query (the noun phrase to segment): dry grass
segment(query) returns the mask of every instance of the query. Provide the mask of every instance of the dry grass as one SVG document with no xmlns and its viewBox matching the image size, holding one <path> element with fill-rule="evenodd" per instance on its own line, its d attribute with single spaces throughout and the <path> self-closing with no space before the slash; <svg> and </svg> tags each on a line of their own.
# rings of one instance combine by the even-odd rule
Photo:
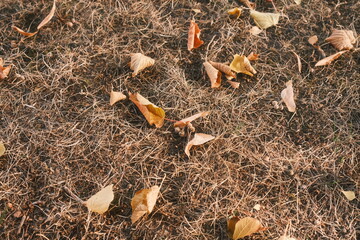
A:
<svg viewBox="0 0 360 240">
<path fill-rule="evenodd" d="M 0 158 L 0 239 L 226 239 L 226 219 L 233 214 L 256 217 L 269 229 L 245 239 L 278 239 L 289 225 L 289 234 L 300 239 L 356 239 L 359 217 L 359 200 L 347 201 L 341 193 L 341 189 L 359 191 L 359 132 L 360 128 L 359 95 L 359 50 L 346 53 L 331 66 L 312 68 L 319 56 L 307 42 L 309 36 L 317 34 L 321 42 L 330 34 L 332 28 L 344 28 L 360 32 L 360 4 L 357 0 L 338 1 L 306 1 L 300 6 L 293 5 L 291 0 L 275 0 L 276 8 L 288 17 L 282 17 L 279 25 L 258 36 L 252 36 L 246 31 L 254 24 L 247 10 L 238 21 L 229 19 L 225 11 L 240 4 L 236 1 L 154 0 L 133 1 L 127 0 L 58 0 L 56 17 L 35 37 L 21 41 L 21 37 L 10 28 L 12 24 L 32 31 L 51 8 L 50 1 L 18 1 L 2 0 L 0 4 L 0 56 L 14 67 L 9 78 L 0 82 L 0 139 L 7 147 L 7 154 Z M 197 131 L 217 136 L 215 140 L 192 150 L 191 159 L 187 158 L 184 151 L 187 139 L 176 135 L 170 122 L 160 129 L 150 127 L 134 105 L 128 100 L 109 106 L 109 93 L 112 87 L 118 91 L 137 91 L 165 110 L 169 119 L 180 119 L 201 111 L 212 110 L 211 115 L 194 123 Z M 260 54 L 260 60 L 253 64 L 258 72 L 257 80 L 248 81 L 242 80 L 240 89 L 232 89 L 225 82 L 220 89 L 212 89 L 201 64 L 206 59 L 222 62 L 230 62 L 233 54 L 248 54 L 253 51 Z M 84 200 L 109 183 L 115 183 L 116 197 L 107 215 L 88 218 L 87 210 L 65 191 L 65 186 Z M 130 201 L 136 190 L 156 184 L 161 185 L 161 195 L 153 212 L 133 226 L 130 221 Z M 278 101 L 286 81 L 293 79 L 298 110 L 295 115 L 273 107 L 272 101 Z M 128 64 L 131 52 L 141 52 L 155 59 L 155 65 L 132 79 Z M 190 53 L 186 50 L 187 30 L 192 17 L 199 23 L 205 45 Z M 258 11 L 273 11 L 271 3 L 257 0 Z M 293 51 L 300 55 L 303 63 L 303 73 L 298 73 Z M 79 22 L 71 28 L 64 24 L 73 18 Z M 260 212 L 252 209 L 257 202 L 265 207 Z M 322 47 L 329 54 L 336 51 L 327 44 Z M 201 9 L 201 13 L 194 16 L 193 8 Z M 24 217 L 13 217 L 19 209 Z"/>
</svg>

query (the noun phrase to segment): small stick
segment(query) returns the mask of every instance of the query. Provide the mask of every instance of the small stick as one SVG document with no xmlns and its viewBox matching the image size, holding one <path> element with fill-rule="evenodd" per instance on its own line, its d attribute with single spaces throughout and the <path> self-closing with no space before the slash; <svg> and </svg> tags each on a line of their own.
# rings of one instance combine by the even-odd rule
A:
<svg viewBox="0 0 360 240">
<path fill-rule="evenodd" d="M 73 198 L 82 204 L 85 205 L 85 202 L 76 195 L 68 188 L 65 186 L 64 185 L 64 190 L 71 195 L 72 199 Z"/>
</svg>

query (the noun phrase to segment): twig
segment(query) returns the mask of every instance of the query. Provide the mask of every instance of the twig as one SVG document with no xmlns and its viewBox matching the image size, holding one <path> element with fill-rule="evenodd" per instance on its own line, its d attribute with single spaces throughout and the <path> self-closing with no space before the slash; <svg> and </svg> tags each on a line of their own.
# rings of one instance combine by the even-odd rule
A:
<svg viewBox="0 0 360 240">
<path fill-rule="evenodd" d="M 76 195 L 68 188 L 65 186 L 64 185 L 64 190 L 69 194 L 70 194 L 72 198 L 73 198 L 82 204 L 85 205 L 85 202 Z"/>
</svg>

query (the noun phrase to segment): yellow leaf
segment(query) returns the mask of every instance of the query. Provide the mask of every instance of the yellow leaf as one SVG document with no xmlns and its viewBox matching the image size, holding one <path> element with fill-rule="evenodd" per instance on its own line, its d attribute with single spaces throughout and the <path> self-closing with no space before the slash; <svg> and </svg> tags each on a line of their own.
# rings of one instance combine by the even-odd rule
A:
<svg viewBox="0 0 360 240">
<path fill-rule="evenodd" d="M 227 224 L 228 228 L 228 236 L 234 240 L 236 240 L 252 234 L 261 230 L 262 226 L 259 220 L 255 219 L 256 218 L 246 217 L 241 219 L 238 217 L 232 217 L 232 218 L 228 220 Z"/>
<path fill-rule="evenodd" d="M 134 223 L 144 215 L 147 213 L 151 213 L 154 207 L 159 194 L 160 190 L 159 186 L 154 186 L 148 189 L 143 189 L 139 191 L 137 191 L 131 201 L 132 213 L 131 219 L 132 223 Z"/>
<path fill-rule="evenodd" d="M 286 88 L 282 90 L 281 95 L 282 100 L 284 101 L 288 109 L 288 111 L 293 112 L 295 112 L 296 108 L 296 105 L 294 99 L 294 95 L 292 83 L 292 80 L 291 80 L 287 82 L 286 83 Z"/>
<path fill-rule="evenodd" d="M 248 31 L 253 35 L 257 35 L 261 33 L 263 31 L 261 29 L 256 26 L 254 26 Z"/>
<path fill-rule="evenodd" d="M 126 97 L 123 93 L 119 92 L 116 92 L 112 90 L 110 94 L 110 104 L 111 106 L 117 102 L 121 100 L 127 99 L 126 98 Z"/>
<path fill-rule="evenodd" d="M 218 70 L 225 74 L 227 77 L 228 78 L 233 79 L 231 78 L 236 78 L 236 74 L 232 72 L 232 70 L 228 65 L 221 63 L 210 61 L 209 62 L 210 64 Z"/>
<path fill-rule="evenodd" d="M 356 40 L 353 31 L 349 30 L 333 30 L 333 31 L 330 37 L 326 38 L 325 41 L 327 41 L 331 43 L 336 49 L 341 50 L 349 50 L 355 47 L 352 45 L 355 44 Z"/>
<path fill-rule="evenodd" d="M 277 25 L 279 20 L 280 14 L 276 13 L 264 13 L 253 10 L 251 10 L 250 13 L 250 15 L 254 20 L 257 26 L 263 29 L 266 29 L 272 26 Z"/>
<path fill-rule="evenodd" d="M 4 146 L 3 142 L 0 141 L 0 158 L 3 154 L 4 156 L 4 154 L 6 150 L 5 146 Z"/>
<path fill-rule="evenodd" d="M 6 67 L 3 66 L 3 60 L 4 59 L 0 58 L 0 80 L 7 78 L 7 77 L 9 74 L 11 69 L 11 65 L 10 65 Z"/>
<path fill-rule="evenodd" d="M 355 192 L 351 191 L 341 191 L 349 201 L 351 201 L 355 199 L 355 197 L 356 199 Z"/>
<path fill-rule="evenodd" d="M 235 19 L 238 19 L 240 16 L 242 12 L 242 9 L 240 8 L 235 8 L 228 10 L 228 14 L 235 17 Z"/>
<path fill-rule="evenodd" d="M 131 56 L 130 69 L 134 71 L 132 74 L 133 77 L 137 75 L 138 73 L 144 69 L 153 65 L 154 65 L 155 61 L 155 60 L 140 53 L 131 53 L 130 56 Z"/>
<path fill-rule="evenodd" d="M 204 111 L 206 112 L 201 112 L 184 119 L 181 120 L 174 123 L 174 127 L 178 127 L 182 128 L 186 126 L 189 123 L 197 119 L 198 118 L 207 116 L 210 112 L 211 111 Z"/>
<path fill-rule="evenodd" d="M 165 117 L 165 113 L 164 110 L 158 107 L 149 101 L 141 95 L 138 93 L 133 94 L 129 91 L 129 98 L 138 108 L 142 113 L 150 125 L 154 125 L 158 128 L 162 127 L 164 122 Z"/>
<path fill-rule="evenodd" d="M 190 27 L 188 33 L 188 42 L 187 47 L 188 45 L 188 50 L 191 51 L 192 49 L 200 47 L 204 42 L 201 40 L 200 39 L 200 33 L 201 31 L 198 26 L 194 21 L 191 21 L 190 23 Z"/>
<path fill-rule="evenodd" d="M 194 138 L 188 142 L 185 148 L 185 152 L 188 157 L 190 157 L 190 149 L 193 147 L 191 146 L 201 145 L 205 143 L 214 139 L 216 137 L 207 134 L 201 133 L 195 133 Z"/>
<path fill-rule="evenodd" d="M 321 66 L 328 65 L 338 58 L 344 53 L 348 51 L 346 50 L 342 51 L 341 51 L 327 57 L 322 59 L 315 64 L 315 66 Z"/>
<path fill-rule="evenodd" d="M 231 62 L 230 67 L 232 70 L 238 73 L 243 73 L 248 75 L 253 76 L 253 74 L 256 74 L 256 70 L 251 66 L 250 62 L 246 56 L 240 56 L 236 54 L 235 56 L 234 54 L 234 60 Z"/>
<path fill-rule="evenodd" d="M 86 205 L 90 211 L 95 212 L 101 214 L 105 213 L 108 209 L 111 202 L 113 201 L 114 197 L 113 188 L 113 184 L 112 184 L 110 185 L 109 185 L 98 192 L 85 202 Z"/>
<path fill-rule="evenodd" d="M 216 88 L 220 87 L 221 83 L 221 79 L 222 73 L 214 67 L 208 62 L 204 62 L 203 64 L 205 68 L 205 70 L 210 80 L 211 84 L 211 88 Z"/>
</svg>

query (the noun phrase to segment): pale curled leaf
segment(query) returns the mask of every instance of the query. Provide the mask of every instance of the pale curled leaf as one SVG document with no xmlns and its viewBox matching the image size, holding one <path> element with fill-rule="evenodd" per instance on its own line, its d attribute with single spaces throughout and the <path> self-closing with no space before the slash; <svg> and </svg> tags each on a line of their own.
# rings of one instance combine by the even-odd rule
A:
<svg viewBox="0 0 360 240">
<path fill-rule="evenodd" d="M 261 205 L 259 204 L 255 204 L 257 205 L 254 205 L 253 209 L 257 210 L 258 212 L 261 208 Z"/>
<path fill-rule="evenodd" d="M 0 58 L 0 80 L 7 78 L 9 74 L 11 69 L 11 65 L 10 65 L 6 67 L 3 66 L 3 62 L 4 62 L 2 58 Z"/>
<path fill-rule="evenodd" d="M 190 157 L 190 149 L 193 147 L 191 146 L 201 145 L 205 143 L 214 139 L 215 138 L 214 136 L 202 133 L 195 133 L 194 138 L 188 142 L 185 148 L 185 152 L 188 157 Z"/>
<path fill-rule="evenodd" d="M 318 37 L 316 35 L 312 35 L 314 36 L 309 37 L 308 42 L 312 45 L 316 44 L 318 41 Z"/>
<path fill-rule="evenodd" d="M 348 51 L 346 50 L 342 51 L 341 51 L 327 57 L 322 59 L 315 64 L 315 66 L 323 66 L 328 65 L 338 58 L 344 53 Z"/>
<path fill-rule="evenodd" d="M 279 20 L 280 14 L 276 13 L 264 13 L 253 10 L 251 10 L 250 13 L 250 15 L 254 20 L 256 24 L 259 28 L 266 29 L 270 27 L 278 24 Z"/>
<path fill-rule="evenodd" d="M 231 86 L 232 88 L 237 89 L 240 87 L 240 83 L 238 82 L 233 81 L 229 80 L 227 81 Z"/>
<path fill-rule="evenodd" d="M 349 201 L 351 201 L 355 199 L 356 198 L 355 193 L 354 191 L 341 191 Z"/>
<path fill-rule="evenodd" d="M 33 36 L 39 32 L 37 31 L 32 33 L 28 32 L 25 31 L 15 26 L 12 26 L 13 29 L 19 33 L 24 36 L 30 37 Z"/>
<path fill-rule="evenodd" d="M 238 19 L 240 16 L 242 12 L 242 9 L 240 8 L 236 8 L 238 7 L 234 8 L 229 10 L 228 11 L 227 13 L 232 16 L 236 19 Z"/>
<path fill-rule="evenodd" d="M 188 33 L 188 42 L 187 46 L 189 51 L 193 50 L 192 49 L 200 47 L 204 42 L 201 40 L 200 39 L 200 33 L 201 31 L 198 26 L 194 21 L 191 21 Z"/>
<path fill-rule="evenodd" d="M 253 61 L 260 59 L 259 58 L 259 54 L 254 54 L 256 53 L 252 52 L 247 56 L 248 60 Z"/>
<path fill-rule="evenodd" d="M 211 88 L 216 88 L 220 87 L 221 83 L 221 79 L 222 73 L 214 67 L 208 62 L 204 62 L 203 64 L 205 68 L 205 70 L 210 80 L 211 84 Z"/>
<path fill-rule="evenodd" d="M 155 61 L 155 60 L 140 53 L 132 53 L 130 54 L 131 58 L 130 65 L 130 69 L 134 71 L 132 74 L 133 77 L 135 77 L 138 73 L 144 69 L 153 65 L 154 65 Z"/>
<path fill-rule="evenodd" d="M 247 57 L 242 55 L 242 56 L 236 54 L 235 56 L 234 54 L 234 60 L 231 62 L 230 67 L 232 70 L 238 73 L 243 73 L 252 76 L 257 73 L 255 69 L 251 66 L 250 62 Z"/>
<path fill-rule="evenodd" d="M 121 100 L 127 99 L 126 98 L 126 97 L 123 93 L 119 92 L 116 92 L 112 90 L 110 94 L 110 104 L 111 106 L 115 104 L 117 102 Z"/>
<path fill-rule="evenodd" d="M 105 213 L 108 209 L 110 205 L 114 198 L 113 188 L 113 184 L 111 184 L 101 190 L 94 195 L 85 202 L 85 203 L 87 207 L 90 211 L 95 212 L 101 214 Z"/>
<path fill-rule="evenodd" d="M 155 105 L 138 93 L 133 94 L 129 91 L 129 98 L 138 108 L 144 116 L 150 125 L 154 125 L 158 128 L 162 127 L 164 123 L 165 115 L 165 113 L 163 109 Z"/>
<path fill-rule="evenodd" d="M 238 217 L 232 217 L 232 218 L 228 220 L 227 225 L 228 233 L 229 237 L 235 240 L 248 236 L 261 230 L 262 226 L 259 220 L 255 219 L 256 218 L 246 217 L 241 219 Z"/>
<path fill-rule="evenodd" d="M 232 78 L 236 78 L 236 75 L 228 65 L 221 63 L 217 62 L 209 61 L 210 64 L 218 70 L 225 74 L 227 76 Z"/>
<path fill-rule="evenodd" d="M 284 101 L 288 109 L 288 111 L 293 112 L 295 112 L 296 108 L 296 105 L 294 99 L 294 95 L 292 83 L 292 80 L 291 80 L 287 82 L 286 83 L 286 88 L 282 90 L 281 95 L 282 100 Z"/>
<path fill-rule="evenodd" d="M 303 0 L 294 0 L 294 2 L 298 5 L 300 5 L 302 1 Z"/>
<path fill-rule="evenodd" d="M 189 123 L 201 117 L 203 117 L 207 116 L 210 112 L 211 111 L 203 111 L 205 112 L 201 112 L 184 119 L 181 120 L 174 123 L 174 127 L 178 127 L 182 128 L 186 126 Z"/>
<path fill-rule="evenodd" d="M 249 31 L 252 35 L 256 35 L 260 34 L 263 30 L 262 30 L 256 26 L 253 26 Z"/>
<path fill-rule="evenodd" d="M 4 143 L 0 141 L 0 157 L 5 154 L 6 149 L 4 144 L 2 144 Z"/>
<path fill-rule="evenodd" d="M 349 50 L 355 47 L 352 45 L 355 44 L 356 40 L 353 31 L 349 30 L 333 30 L 333 31 L 330 37 L 326 38 L 325 41 L 327 41 L 331 43 L 336 49 L 341 50 Z"/>
<path fill-rule="evenodd" d="M 159 186 L 154 186 L 148 189 L 143 189 L 139 191 L 137 191 L 131 201 L 132 213 L 131 219 L 132 223 L 134 223 L 144 215 L 147 213 L 151 213 L 154 207 L 158 197 L 160 190 Z"/>
</svg>

